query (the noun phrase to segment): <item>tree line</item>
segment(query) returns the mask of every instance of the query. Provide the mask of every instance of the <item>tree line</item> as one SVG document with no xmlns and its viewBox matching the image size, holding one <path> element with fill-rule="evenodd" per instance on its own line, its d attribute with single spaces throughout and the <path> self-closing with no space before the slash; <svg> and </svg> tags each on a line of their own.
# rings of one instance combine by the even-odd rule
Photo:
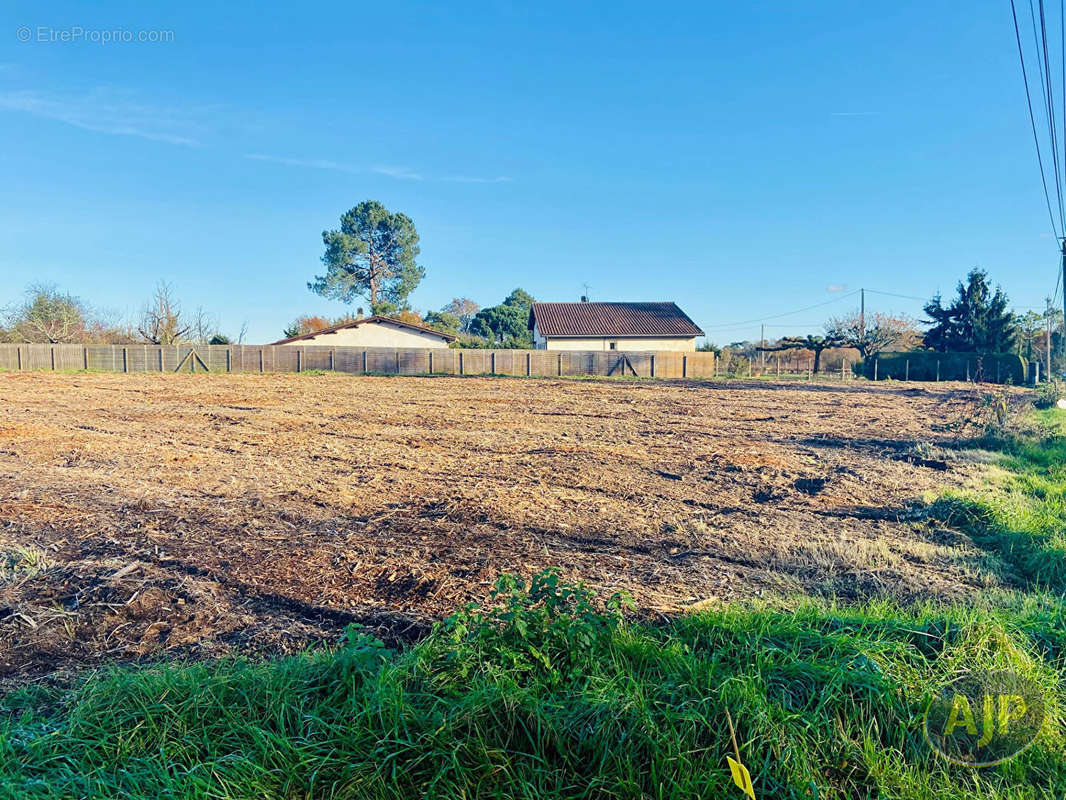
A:
<svg viewBox="0 0 1066 800">
<path fill-rule="evenodd" d="M 224 344 L 243 342 L 246 332 L 246 324 L 232 337 L 220 331 L 219 317 L 199 307 L 190 312 L 185 311 L 170 285 L 161 281 L 133 319 L 121 319 L 116 313 L 92 308 L 77 296 L 64 292 L 52 284 L 34 284 L 26 290 L 24 299 L 0 313 L 0 342 L 25 343 L 133 344 L 138 343 L 169 345 L 181 343 Z"/>
<path fill-rule="evenodd" d="M 924 320 L 915 320 L 906 316 L 881 313 L 863 314 L 857 310 L 827 322 L 822 333 L 783 337 L 771 342 L 735 342 L 722 349 L 710 343 L 703 347 L 741 360 L 742 368 L 761 354 L 796 351 L 809 358 L 813 373 L 821 371 L 823 354 L 829 351 L 844 349 L 856 351 L 860 359 L 865 360 L 885 351 L 925 350 L 946 353 L 1014 353 L 1029 359 L 1059 352 L 1062 345 L 1062 313 L 1050 307 L 1044 314 L 1031 311 L 1019 316 L 1011 311 L 1009 297 L 1000 286 L 993 287 L 985 270 L 975 267 L 957 286 L 955 297 L 948 303 L 939 293 L 923 306 Z M 1053 360 L 1062 369 L 1061 356 Z"/>
<path fill-rule="evenodd" d="M 371 315 L 381 315 L 436 329 L 455 336 L 459 347 L 531 348 L 533 344 L 528 322 L 533 296 L 517 287 L 497 305 L 482 308 L 468 297 L 457 297 L 438 310 L 415 311 L 408 299 L 426 274 L 420 262 L 420 238 L 413 221 L 406 214 L 390 211 L 377 201 L 367 199 L 341 215 L 339 228 L 322 232 L 324 271 L 306 284 L 312 293 L 350 305 L 365 300 Z M 923 308 L 926 319 L 919 321 L 900 315 L 854 312 L 828 320 L 822 333 L 786 336 L 771 342 L 736 342 L 723 349 L 707 341 L 700 348 L 751 359 L 762 353 L 803 352 L 812 358 L 814 371 L 819 372 L 824 352 L 844 348 L 855 351 L 863 361 L 887 350 L 927 349 L 941 352 L 1016 353 L 1030 359 L 1062 348 L 1062 314 L 1056 311 L 1015 315 L 1002 288 L 991 284 L 987 272 L 976 267 L 957 285 L 956 296 L 948 303 L 938 293 Z M 23 302 L 7 310 L 0 319 L 0 340 L 26 342 L 145 343 L 170 344 L 181 342 L 220 344 L 243 342 L 246 326 L 233 336 L 221 332 L 218 317 L 199 308 L 186 314 L 170 286 L 162 281 L 134 320 L 116 323 L 111 315 L 94 311 L 78 298 L 46 284 L 30 287 Z M 364 311 L 360 306 L 356 312 L 331 319 L 316 315 L 300 315 L 280 333 L 286 338 L 310 333 L 358 319 Z"/>
</svg>

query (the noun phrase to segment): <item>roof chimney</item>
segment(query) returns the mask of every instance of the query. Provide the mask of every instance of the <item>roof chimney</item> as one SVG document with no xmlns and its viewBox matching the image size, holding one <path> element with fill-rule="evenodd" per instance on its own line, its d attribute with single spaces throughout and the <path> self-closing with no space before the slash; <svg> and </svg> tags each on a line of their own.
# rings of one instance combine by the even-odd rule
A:
<svg viewBox="0 0 1066 800">
<path fill-rule="evenodd" d="M 581 301 L 582 303 L 586 303 L 588 302 L 588 298 L 586 295 L 582 295 L 581 297 Z"/>
<path fill-rule="evenodd" d="M 356 316 L 357 319 L 362 319 L 364 315 L 363 308 L 358 306 Z"/>
</svg>

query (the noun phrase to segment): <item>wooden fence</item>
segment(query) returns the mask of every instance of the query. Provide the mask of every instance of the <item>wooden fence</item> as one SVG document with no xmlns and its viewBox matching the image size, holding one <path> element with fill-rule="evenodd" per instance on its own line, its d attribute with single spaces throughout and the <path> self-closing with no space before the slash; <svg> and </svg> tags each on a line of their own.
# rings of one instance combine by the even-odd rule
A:
<svg viewBox="0 0 1066 800">
<path fill-rule="evenodd" d="M 0 369 L 23 371 L 38 370 L 83 370 L 133 373 L 154 372 L 294 372 L 322 370 L 356 374 L 422 375 L 426 374 L 540 376 L 598 376 L 668 378 L 706 378 L 716 376 L 715 355 L 709 352 L 655 352 L 435 349 L 412 349 L 309 346 L 233 345 L 146 345 L 0 344 Z"/>
</svg>

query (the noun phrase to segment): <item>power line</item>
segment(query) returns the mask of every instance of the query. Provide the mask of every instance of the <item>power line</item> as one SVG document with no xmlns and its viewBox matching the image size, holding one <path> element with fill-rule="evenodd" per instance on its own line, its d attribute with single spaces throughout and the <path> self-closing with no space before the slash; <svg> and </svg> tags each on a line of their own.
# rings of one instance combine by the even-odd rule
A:
<svg viewBox="0 0 1066 800">
<path fill-rule="evenodd" d="M 1046 18 L 1043 0 L 1039 0 L 1039 24 L 1032 0 L 1028 0 L 1036 58 L 1037 73 L 1039 77 L 1044 113 L 1043 121 L 1047 129 L 1054 172 L 1056 194 L 1059 207 L 1059 229 L 1066 232 L 1066 219 L 1064 215 L 1063 198 L 1058 157 L 1058 140 L 1055 126 L 1054 103 L 1054 90 L 1051 76 L 1046 33 Z"/>
<path fill-rule="evenodd" d="M 778 319 L 806 311 L 826 306 L 854 296 L 858 295 L 860 290 L 856 290 L 840 296 L 834 299 L 791 311 L 759 318 L 737 322 L 718 325 L 706 326 L 712 328 L 740 327 L 745 325 L 758 324 L 768 320 Z"/>
<path fill-rule="evenodd" d="M 1010 0 L 1018 50 L 1031 125 L 1045 199 L 1054 236 L 1057 240 L 1061 239 L 1055 220 L 1048 189 L 1044 166 L 1033 108 L 1027 70 L 1025 65 L 1024 52 L 1021 40 L 1020 29 L 1014 0 Z M 1057 145 L 1053 142 L 1053 148 Z"/>
<path fill-rule="evenodd" d="M 1052 159 L 1055 176 L 1055 185 L 1059 208 L 1060 230 L 1066 230 L 1066 211 L 1064 207 L 1062 185 L 1058 146 L 1058 138 L 1055 111 L 1054 88 L 1050 64 L 1044 0 L 1039 0 L 1040 40 L 1042 47 L 1043 68 L 1041 73 L 1042 83 L 1044 87 L 1047 118 Z M 1030 7 L 1032 10 L 1032 0 L 1030 0 Z"/>
<path fill-rule="evenodd" d="M 1059 0 L 1059 40 L 1057 44 L 1060 73 L 1059 87 L 1055 86 L 1048 36 L 1048 18 L 1045 0 L 1038 0 L 1036 9 L 1033 0 L 1028 0 L 1035 52 L 1035 68 L 1042 96 L 1044 117 L 1039 131 L 1033 106 L 1032 94 L 1037 86 L 1030 87 L 1030 71 L 1027 67 L 1015 0 L 1010 0 L 1011 11 L 1034 143 L 1045 201 L 1054 236 L 1061 256 L 1061 265 L 1057 265 L 1055 289 L 1050 302 L 1054 304 L 1063 289 L 1065 311 L 1066 302 L 1066 245 L 1066 177 L 1063 173 L 1066 168 L 1066 0 Z M 1041 142 L 1041 130 L 1046 131 L 1058 210 L 1058 224 L 1053 211 Z M 1056 97 L 1060 97 L 1062 118 L 1060 128 L 1056 116 Z"/>
<path fill-rule="evenodd" d="M 705 326 L 704 327 L 719 330 L 733 328 L 741 328 L 752 325 L 764 323 L 768 320 L 778 319 L 833 304 L 860 294 L 861 290 L 855 290 L 833 299 L 792 311 L 743 321 Z M 866 291 L 874 294 L 922 302 L 926 302 L 928 298 L 870 289 L 866 289 Z M 767 325 L 767 327 L 809 327 L 823 323 L 803 323 L 794 322 L 785 324 Z"/>
<path fill-rule="evenodd" d="M 871 289 L 866 289 L 866 291 L 875 294 L 917 301 L 924 303 L 930 299 L 927 297 L 920 297 L 895 293 Z"/>
</svg>

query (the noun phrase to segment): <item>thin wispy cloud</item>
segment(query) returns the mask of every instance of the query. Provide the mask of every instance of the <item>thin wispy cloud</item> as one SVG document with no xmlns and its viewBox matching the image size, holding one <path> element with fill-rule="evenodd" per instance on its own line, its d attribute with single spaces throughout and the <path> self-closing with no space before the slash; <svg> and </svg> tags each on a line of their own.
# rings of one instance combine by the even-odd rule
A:
<svg viewBox="0 0 1066 800">
<path fill-rule="evenodd" d="M 832 293 L 841 293 L 847 291 L 848 288 L 847 284 L 831 284 L 826 287 L 827 292 Z"/>
<path fill-rule="evenodd" d="M 507 176 L 485 177 L 463 175 L 431 176 L 408 167 L 387 165 L 375 165 L 367 167 L 360 167 L 326 159 L 276 156 L 260 153 L 250 153 L 243 156 L 247 159 L 294 167 L 330 170 L 353 174 L 378 174 L 398 180 L 480 184 L 495 184 L 508 182 L 512 179 Z"/>
<path fill-rule="evenodd" d="M 370 168 L 371 172 L 402 180 L 420 181 L 425 179 L 423 175 L 409 168 L 396 166 L 379 165 Z"/>
<path fill-rule="evenodd" d="M 333 161 L 320 159 L 290 158 L 257 153 L 251 153 L 243 156 L 247 159 L 279 164 L 287 166 L 338 171 L 349 173 L 356 173 L 365 171 L 352 166 Z"/>
<path fill-rule="evenodd" d="M 490 178 L 466 176 L 457 175 L 459 176 L 450 176 L 439 179 L 446 182 L 461 183 L 488 184 L 503 183 L 510 182 L 512 178 L 505 176 L 501 176 Z"/>
<path fill-rule="evenodd" d="M 173 110 L 148 106 L 127 100 L 104 91 L 94 91 L 86 95 L 60 98 L 29 90 L 0 92 L 0 110 L 23 113 L 60 122 L 86 130 L 112 135 L 129 136 L 180 145 L 195 145 L 199 142 L 187 129 L 192 127 L 179 118 Z"/>
<path fill-rule="evenodd" d="M 146 105 L 131 98 L 127 93 L 103 89 L 97 89 L 82 95 L 58 96 L 31 90 L 0 91 L 0 111 L 17 112 L 55 121 L 93 132 L 111 135 L 134 137 L 177 145 L 193 146 L 200 144 L 193 132 L 198 126 L 189 118 L 184 110 Z"/>
</svg>

